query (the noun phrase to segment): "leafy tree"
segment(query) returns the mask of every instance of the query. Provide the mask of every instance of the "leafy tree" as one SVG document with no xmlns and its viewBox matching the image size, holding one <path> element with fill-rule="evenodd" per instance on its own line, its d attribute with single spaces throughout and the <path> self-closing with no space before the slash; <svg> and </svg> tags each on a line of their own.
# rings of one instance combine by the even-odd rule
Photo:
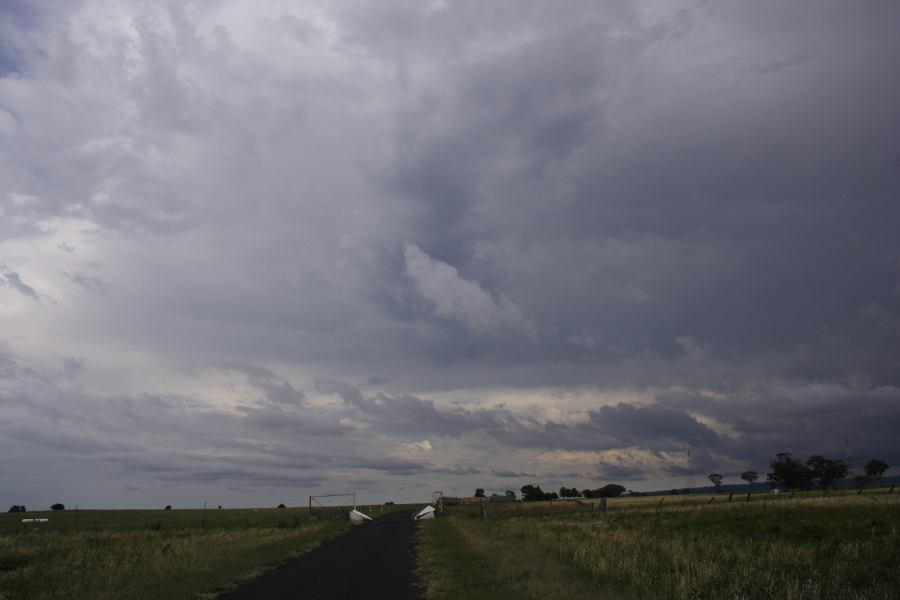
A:
<svg viewBox="0 0 900 600">
<path fill-rule="evenodd" d="M 26 512 L 26 508 L 25 505 L 12 505 L 8 511 L 10 513 Z"/>
<path fill-rule="evenodd" d="M 170 505 L 166 505 L 164 509 L 165 510 L 170 511 L 168 510 L 172 510 L 172 506 Z"/>
<path fill-rule="evenodd" d="M 625 487 L 617 484 L 608 484 L 603 487 L 592 490 L 584 490 L 581 494 L 586 498 L 607 498 L 620 496 L 626 489 Z"/>
<path fill-rule="evenodd" d="M 485 493 L 483 488 L 476 488 L 474 496 L 477 497 L 485 497 Z"/>
<path fill-rule="evenodd" d="M 885 461 L 878 459 L 871 459 L 864 467 L 864 471 L 865 475 L 871 478 L 877 479 L 880 481 L 884 473 L 890 466 Z"/>
<path fill-rule="evenodd" d="M 505 494 L 508 498 L 509 497 L 515 498 L 516 496 L 515 492 L 512 490 L 506 490 Z"/>
<path fill-rule="evenodd" d="M 56 511 L 63 511 L 65 510 L 65 506 L 60 503 L 56 503 L 50 506 L 51 510 Z"/>
<path fill-rule="evenodd" d="M 671 488 L 670 494 L 674 496 L 677 495 L 678 495 L 678 490 L 674 488 L 672 490 Z"/>
<path fill-rule="evenodd" d="M 580 495 L 579 491 L 575 488 L 569 488 L 562 486 L 559 491 L 559 496 L 565 498 L 574 498 Z"/>
<path fill-rule="evenodd" d="M 787 490 L 800 489 L 809 489 L 812 481 L 812 474 L 810 469 L 798 460 L 792 458 L 791 453 L 778 453 L 773 461 L 770 462 L 771 471 L 767 474 L 767 478 L 772 488 L 779 487 Z"/>
<path fill-rule="evenodd" d="M 286 505 L 284 503 L 280 503 L 277 507 L 278 509 L 282 509 L 286 508 Z"/>
<path fill-rule="evenodd" d="M 540 486 L 536 486 L 528 484 L 522 487 L 520 491 L 521 491 L 523 501 L 539 501 L 544 500 L 545 493 L 541 490 Z"/>
<path fill-rule="evenodd" d="M 816 481 L 821 489 L 826 490 L 833 487 L 836 482 L 847 476 L 849 470 L 847 464 L 840 460 L 828 459 L 820 455 L 813 455 L 805 462 L 810 472 L 812 480 Z"/>
<path fill-rule="evenodd" d="M 708 479 L 712 482 L 715 488 L 716 493 L 718 493 L 722 484 L 723 478 L 721 474 L 717 473 L 713 473 L 708 475 Z"/>
<path fill-rule="evenodd" d="M 856 475 L 853 479 L 854 483 L 854 487 L 859 490 L 861 490 L 868 486 L 870 482 L 869 476 L 865 475 Z"/>
<path fill-rule="evenodd" d="M 749 484 L 751 484 L 760 478 L 757 472 L 752 470 L 747 471 L 743 472 L 740 476 L 741 479 L 746 481 Z"/>
</svg>

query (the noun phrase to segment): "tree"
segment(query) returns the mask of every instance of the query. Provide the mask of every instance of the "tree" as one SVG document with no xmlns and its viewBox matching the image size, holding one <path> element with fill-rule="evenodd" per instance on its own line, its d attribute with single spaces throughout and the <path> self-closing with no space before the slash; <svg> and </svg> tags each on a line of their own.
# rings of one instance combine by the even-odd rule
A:
<svg viewBox="0 0 900 600">
<path fill-rule="evenodd" d="M 55 503 L 49 508 L 54 511 L 63 511 L 65 510 L 65 506 L 61 503 Z"/>
<path fill-rule="evenodd" d="M 279 509 L 285 509 L 286 507 L 287 506 L 283 503 L 281 503 L 276 507 Z"/>
<path fill-rule="evenodd" d="M 485 497 L 485 493 L 483 488 L 476 488 L 474 496 L 477 497 Z"/>
<path fill-rule="evenodd" d="M 559 496 L 565 498 L 574 498 L 580 495 L 579 491 L 575 488 L 569 488 L 562 486 L 559 491 Z"/>
<path fill-rule="evenodd" d="M 754 482 L 760 478 L 757 472 L 752 470 L 747 471 L 743 472 L 740 476 L 741 479 L 747 481 L 748 485 Z"/>
<path fill-rule="evenodd" d="M 520 489 L 522 496 L 522 500 L 527 502 L 544 500 L 544 493 L 539 486 L 529 484 L 524 486 Z"/>
<path fill-rule="evenodd" d="M 854 483 L 854 487 L 859 490 L 861 490 L 868 486 L 870 482 L 869 476 L 865 475 L 856 475 L 853 479 Z"/>
<path fill-rule="evenodd" d="M 809 468 L 798 460 L 792 458 L 791 453 L 778 453 L 775 459 L 770 462 L 771 471 L 766 475 L 772 489 L 779 487 L 787 490 L 800 489 L 809 489 L 812 481 L 812 474 Z"/>
<path fill-rule="evenodd" d="M 828 459 L 821 455 L 813 455 L 805 462 L 811 474 L 811 479 L 818 483 L 819 487 L 824 490 L 834 487 L 834 483 L 847 476 L 849 470 L 847 464 L 840 460 Z"/>
<path fill-rule="evenodd" d="M 172 506 L 170 505 L 166 505 L 164 509 L 165 510 L 167 511 L 172 510 Z"/>
<path fill-rule="evenodd" d="M 713 473 L 708 475 L 708 479 L 712 482 L 715 488 L 716 493 L 718 493 L 722 484 L 723 478 L 721 474 L 717 473 Z"/>
<path fill-rule="evenodd" d="M 10 513 L 26 512 L 26 508 L 25 505 L 12 505 L 8 511 Z"/>
<path fill-rule="evenodd" d="M 864 467 L 864 472 L 866 476 L 876 479 L 880 481 L 883 475 L 890 467 L 885 461 L 878 459 L 871 459 Z"/>
<path fill-rule="evenodd" d="M 608 484 L 602 487 L 592 490 L 587 489 L 582 492 L 582 495 L 586 498 L 607 498 L 620 496 L 626 489 L 625 487 L 617 484 Z"/>
<path fill-rule="evenodd" d="M 512 490 L 506 490 L 505 495 L 508 497 L 512 497 L 514 500 L 516 497 L 516 495 L 514 491 Z"/>
</svg>

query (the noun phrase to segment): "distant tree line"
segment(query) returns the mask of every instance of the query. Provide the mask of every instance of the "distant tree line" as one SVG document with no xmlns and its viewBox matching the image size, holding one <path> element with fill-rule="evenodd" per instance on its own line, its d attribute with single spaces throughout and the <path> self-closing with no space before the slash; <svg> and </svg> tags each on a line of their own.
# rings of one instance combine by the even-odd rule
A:
<svg viewBox="0 0 900 600">
<path fill-rule="evenodd" d="M 521 488 L 522 501 L 540 501 L 555 500 L 561 498 L 565 499 L 584 498 L 608 498 L 620 496 L 626 489 L 625 487 L 617 484 L 608 484 L 599 488 L 580 490 L 574 487 L 570 488 L 564 486 L 560 487 L 559 492 L 546 492 L 542 490 L 540 486 L 530 485 L 526 485 Z"/>
<path fill-rule="evenodd" d="M 544 492 L 540 486 L 528 485 L 522 486 L 521 490 L 522 500 L 527 502 L 532 501 L 539 501 L 554 500 L 559 498 L 558 492 Z"/>
<path fill-rule="evenodd" d="M 772 490 L 777 488 L 788 491 L 818 489 L 826 490 L 835 488 L 838 482 L 848 477 L 850 469 L 846 462 L 838 459 L 830 459 L 818 454 L 810 456 L 806 461 L 797 460 L 789 453 L 781 452 L 770 462 L 766 480 Z M 889 466 L 886 462 L 880 459 L 872 459 L 864 465 L 863 474 L 854 476 L 854 482 L 857 487 L 861 488 L 875 481 L 879 482 Z M 741 473 L 740 477 L 750 485 L 760 478 L 756 471 L 749 470 Z M 718 473 L 711 473 L 708 478 L 718 493 L 724 477 Z"/>
</svg>

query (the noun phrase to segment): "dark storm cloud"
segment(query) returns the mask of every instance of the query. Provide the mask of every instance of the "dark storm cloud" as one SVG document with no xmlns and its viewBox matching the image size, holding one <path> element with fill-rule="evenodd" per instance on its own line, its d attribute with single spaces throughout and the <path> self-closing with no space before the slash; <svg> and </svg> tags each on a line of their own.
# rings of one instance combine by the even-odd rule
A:
<svg viewBox="0 0 900 600">
<path fill-rule="evenodd" d="M 544 2 L 438 3 L 392 0 L 367 3 L 117 3 L 4 4 L 0 12 L 0 341 L 0 446 L 14 464 L 49 473 L 66 452 L 107 468 L 96 481 L 115 480 L 117 473 L 218 486 L 285 486 L 389 478 L 398 490 L 443 477 L 468 489 L 488 472 L 502 480 L 531 473 L 555 482 L 554 471 L 625 480 L 762 466 L 777 450 L 900 461 L 895 437 L 900 380 L 900 144 L 900 81 L 895 2 L 794 4 L 781 2 Z"/>
<path fill-rule="evenodd" d="M 349 384 L 339 381 L 321 380 L 316 383 L 318 391 L 328 394 L 337 394 L 346 403 L 354 408 L 356 418 L 365 423 L 373 425 L 384 431 L 404 433 L 432 433 L 440 435 L 458 436 L 464 433 L 493 428 L 497 427 L 497 415 L 484 411 L 470 411 L 460 407 L 439 407 L 433 401 L 410 395 L 393 396 L 379 392 L 370 396 L 364 396 L 360 390 Z"/>
</svg>

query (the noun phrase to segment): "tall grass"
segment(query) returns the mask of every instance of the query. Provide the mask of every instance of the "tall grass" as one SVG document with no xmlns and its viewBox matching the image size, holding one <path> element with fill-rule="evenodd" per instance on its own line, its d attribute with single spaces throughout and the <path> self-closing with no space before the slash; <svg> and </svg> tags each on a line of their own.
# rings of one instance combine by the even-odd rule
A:
<svg viewBox="0 0 900 600">
<path fill-rule="evenodd" d="M 806 495 L 771 502 L 664 504 L 659 507 L 659 498 L 611 504 L 608 512 L 558 511 L 533 507 L 519 514 L 499 512 L 482 521 L 465 509 L 423 526 L 420 532 L 422 577 L 430 584 L 428 598 L 534 598 L 552 596 L 670 598 L 781 598 L 787 600 L 811 598 L 896 598 L 900 589 L 900 496 L 878 495 L 817 497 Z M 470 575 L 478 570 L 481 580 Z"/>
</svg>

